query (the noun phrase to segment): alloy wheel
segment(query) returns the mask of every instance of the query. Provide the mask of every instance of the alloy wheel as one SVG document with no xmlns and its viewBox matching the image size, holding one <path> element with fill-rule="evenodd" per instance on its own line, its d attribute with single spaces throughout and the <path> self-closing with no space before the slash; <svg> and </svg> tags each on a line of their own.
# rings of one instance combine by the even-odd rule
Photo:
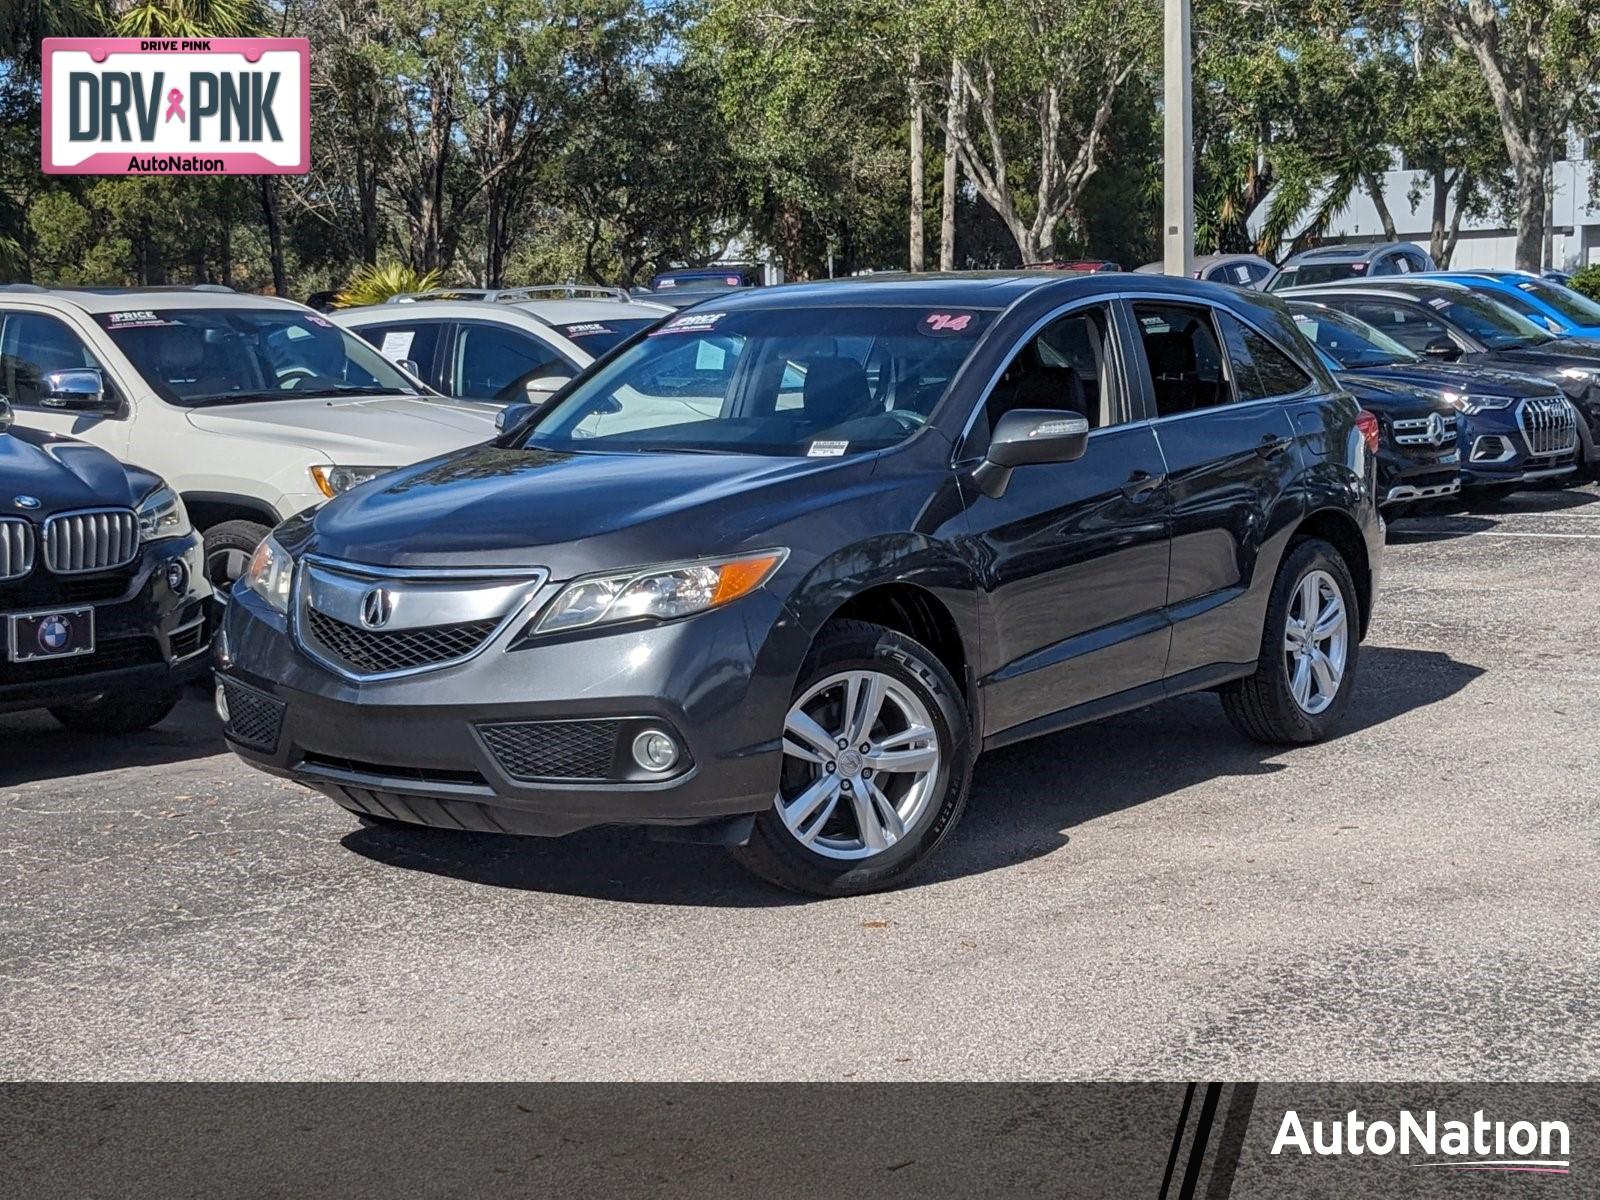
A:
<svg viewBox="0 0 1600 1200">
<path fill-rule="evenodd" d="M 1283 648 L 1291 695 L 1303 712 L 1314 716 L 1326 711 L 1336 698 L 1346 668 L 1349 644 L 1349 625 L 1347 609 L 1341 592 L 1334 578 L 1324 570 L 1312 570 L 1299 582 L 1289 606 Z"/>
<path fill-rule="evenodd" d="M 887 851 L 907 835 L 932 803 L 943 757 L 929 707 L 905 684 L 888 674 L 867 669 L 835 673 L 814 685 L 795 701 L 786 717 L 783 742 L 783 772 L 774 808 L 786 828 L 801 846 L 825 857 L 838 860 L 865 859 Z"/>
</svg>

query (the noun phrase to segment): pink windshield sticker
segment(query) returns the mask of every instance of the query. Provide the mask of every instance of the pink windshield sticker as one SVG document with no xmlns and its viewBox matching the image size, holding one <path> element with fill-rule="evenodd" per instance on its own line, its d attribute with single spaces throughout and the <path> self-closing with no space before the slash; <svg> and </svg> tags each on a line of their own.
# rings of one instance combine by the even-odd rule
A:
<svg viewBox="0 0 1600 1200">
<path fill-rule="evenodd" d="M 949 336 L 959 334 L 967 330 L 976 317 L 972 312 L 947 311 L 929 312 L 922 320 L 920 326 L 921 332 L 930 336 Z"/>
</svg>

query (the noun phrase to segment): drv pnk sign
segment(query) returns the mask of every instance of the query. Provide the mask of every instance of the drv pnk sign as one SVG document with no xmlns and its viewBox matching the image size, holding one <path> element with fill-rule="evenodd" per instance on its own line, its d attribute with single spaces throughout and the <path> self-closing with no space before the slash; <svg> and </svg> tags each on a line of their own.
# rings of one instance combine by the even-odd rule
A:
<svg viewBox="0 0 1600 1200">
<path fill-rule="evenodd" d="M 309 170 L 309 45 L 306 39 L 270 38 L 216 39 L 50 38 L 43 42 L 42 167 L 47 174 L 301 174 Z"/>
</svg>

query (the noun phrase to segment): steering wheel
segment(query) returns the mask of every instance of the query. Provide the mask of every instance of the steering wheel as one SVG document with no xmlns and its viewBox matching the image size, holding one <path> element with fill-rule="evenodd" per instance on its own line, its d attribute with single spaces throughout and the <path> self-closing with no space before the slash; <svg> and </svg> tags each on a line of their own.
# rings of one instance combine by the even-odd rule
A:
<svg viewBox="0 0 1600 1200">
<path fill-rule="evenodd" d="M 279 388 L 283 390 L 293 390 L 302 380 L 318 378 L 318 372 L 308 367 L 301 365 L 290 365 L 274 371 Z"/>
</svg>

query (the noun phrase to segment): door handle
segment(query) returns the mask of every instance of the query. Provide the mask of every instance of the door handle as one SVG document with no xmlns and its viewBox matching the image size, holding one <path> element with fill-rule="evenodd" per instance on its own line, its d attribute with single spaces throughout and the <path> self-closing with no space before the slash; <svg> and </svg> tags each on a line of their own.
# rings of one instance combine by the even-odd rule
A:
<svg viewBox="0 0 1600 1200">
<path fill-rule="evenodd" d="M 1284 452 L 1294 440 L 1286 436 L 1267 434 L 1258 445 L 1256 452 L 1262 459 L 1270 459 Z"/>
<path fill-rule="evenodd" d="M 1165 481 L 1165 475 L 1151 473 L 1141 469 L 1133 472 L 1122 488 L 1123 494 L 1130 500 L 1141 501 L 1161 487 Z"/>
</svg>

